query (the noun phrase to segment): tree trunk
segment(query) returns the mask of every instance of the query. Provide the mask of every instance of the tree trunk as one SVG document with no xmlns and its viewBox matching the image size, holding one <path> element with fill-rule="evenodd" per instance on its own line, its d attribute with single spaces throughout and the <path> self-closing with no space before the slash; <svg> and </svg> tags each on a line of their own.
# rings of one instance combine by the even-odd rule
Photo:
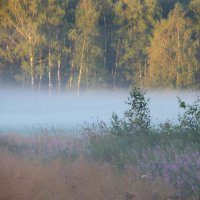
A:
<svg viewBox="0 0 200 200">
<path fill-rule="evenodd" d="M 84 54 L 85 48 L 85 42 L 86 38 L 84 38 L 82 47 L 81 56 L 80 66 L 78 78 L 77 87 L 77 95 L 79 95 L 80 88 L 80 84 L 82 75 L 83 65 Z"/>
<path fill-rule="evenodd" d="M 120 45 L 120 40 L 118 43 L 116 55 L 115 68 L 113 74 L 113 89 L 117 88 L 116 87 L 116 79 L 118 64 L 119 57 Z"/>
<path fill-rule="evenodd" d="M 86 89 L 88 92 L 89 88 L 89 71 L 87 66 L 86 71 L 86 77 L 87 75 L 86 80 Z"/>
<path fill-rule="evenodd" d="M 72 53 L 72 62 L 70 70 L 70 76 L 68 82 L 70 90 L 72 87 L 73 76 L 74 64 L 74 50 Z"/>
<path fill-rule="evenodd" d="M 177 63 L 176 78 L 176 86 L 180 86 L 179 83 L 180 85 L 179 80 L 179 75 L 180 61 L 180 34 L 179 27 L 177 27 Z"/>
<path fill-rule="evenodd" d="M 34 89 L 35 79 L 35 73 L 33 61 L 33 55 L 31 54 L 30 58 L 31 72 L 31 85 L 32 89 Z"/>
<path fill-rule="evenodd" d="M 147 61 L 145 59 L 144 72 L 144 76 L 146 80 L 147 74 Z"/>
<path fill-rule="evenodd" d="M 40 75 L 39 78 L 39 83 L 38 86 L 40 92 L 41 89 L 41 85 L 42 75 Z"/>
<path fill-rule="evenodd" d="M 52 65 L 51 60 L 51 54 L 49 49 L 48 62 L 49 67 L 48 65 L 49 69 L 48 75 L 49 81 L 49 93 L 51 93 L 52 85 L 51 69 Z"/>
<path fill-rule="evenodd" d="M 60 92 L 61 86 L 60 73 L 61 61 L 62 60 L 58 59 L 58 69 L 57 73 L 58 81 L 58 92 Z"/>
<path fill-rule="evenodd" d="M 105 13 L 104 16 L 104 70 L 106 68 L 106 64 L 107 60 L 106 61 L 107 51 L 107 27 Z"/>
<path fill-rule="evenodd" d="M 48 73 L 49 83 L 49 93 L 51 93 L 52 85 L 52 83 L 51 78 L 52 80 L 51 75 L 51 70 L 50 68 Z"/>
<path fill-rule="evenodd" d="M 140 78 L 139 82 L 141 88 L 142 82 L 142 71 L 141 64 L 139 64 L 139 80 Z"/>
<path fill-rule="evenodd" d="M 43 69 L 42 72 L 40 67 L 39 74 L 39 79 L 38 88 L 40 92 L 41 86 L 41 82 L 43 74 Z M 40 57 L 39 64 L 41 68 L 42 65 L 42 57 L 41 52 L 40 50 L 39 57 Z"/>
</svg>

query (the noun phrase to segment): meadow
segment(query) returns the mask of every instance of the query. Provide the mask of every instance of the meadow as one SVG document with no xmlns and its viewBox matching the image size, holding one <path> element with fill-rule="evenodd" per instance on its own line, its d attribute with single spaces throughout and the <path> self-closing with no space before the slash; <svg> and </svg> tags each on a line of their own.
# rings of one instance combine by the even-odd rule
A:
<svg viewBox="0 0 200 200">
<path fill-rule="evenodd" d="M 0 155 L 1 159 L 0 166 L 0 199 L 5 200 L 15 199 L 17 200 L 30 199 L 49 200 L 53 199 L 68 200 L 91 200 L 95 199 L 116 200 L 130 200 L 134 199 L 141 200 L 173 200 L 177 199 L 184 200 L 200 200 L 200 99 L 197 97 L 193 103 L 188 104 L 181 99 L 178 102 L 181 112 L 177 118 L 179 122 L 175 124 L 167 120 L 156 127 L 152 124 L 148 97 L 139 89 L 135 88 L 129 95 L 127 101 L 127 110 L 121 115 L 113 113 L 111 117 L 111 125 L 108 126 L 104 121 L 99 121 L 92 123 L 86 123 L 81 128 L 79 137 L 67 134 L 65 130 L 52 127 L 48 129 L 43 128 L 35 129 L 34 134 L 22 135 L 14 133 L 2 131 L 0 135 Z"/>
</svg>

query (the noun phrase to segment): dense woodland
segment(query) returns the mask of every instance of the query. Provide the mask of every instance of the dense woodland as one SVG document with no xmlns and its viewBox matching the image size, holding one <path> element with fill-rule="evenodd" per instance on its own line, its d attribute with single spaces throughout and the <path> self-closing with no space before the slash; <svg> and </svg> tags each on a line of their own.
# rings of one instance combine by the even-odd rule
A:
<svg viewBox="0 0 200 200">
<path fill-rule="evenodd" d="M 0 0 L 0 84 L 4 85 L 7 83 L 22 86 L 29 86 L 35 89 L 45 88 L 54 89 L 71 89 L 79 91 L 80 89 L 105 88 L 125 88 L 133 86 L 146 87 L 189 88 L 200 88 L 200 0 L 194 0 L 76 0 Z"/>
</svg>

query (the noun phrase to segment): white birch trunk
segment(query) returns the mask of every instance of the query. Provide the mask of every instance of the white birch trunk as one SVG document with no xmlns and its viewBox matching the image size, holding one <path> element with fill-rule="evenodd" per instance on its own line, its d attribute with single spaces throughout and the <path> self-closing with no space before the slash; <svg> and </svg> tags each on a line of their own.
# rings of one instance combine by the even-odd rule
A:
<svg viewBox="0 0 200 200">
<path fill-rule="evenodd" d="M 34 89 L 35 79 L 34 69 L 33 58 L 32 53 L 30 57 L 31 71 L 31 85 L 32 89 Z"/>
<path fill-rule="evenodd" d="M 85 40 L 87 39 L 84 38 L 82 47 L 81 56 L 80 66 L 78 78 L 77 85 L 77 95 L 79 95 L 80 89 L 80 84 L 82 75 L 83 65 L 84 54 L 85 48 Z"/>
<path fill-rule="evenodd" d="M 59 58 L 58 60 L 58 69 L 57 73 L 58 83 L 58 92 L 60 92 L 61 86 L 60 72 L 61 62 Z"/>
<path fill-rule="evenodd" d="M 42 75 L 40 75 L 39 78 L 39 83 L 38 86 L 40 92 L 41 89 L 41 85 Z"/>
<path fill-rule="evenodd" d="M 49 93 L 51 93 L 52 86 L 52 82 L 51 71 L 52 64 L 51 63 L 51 54 L 49 49 L 48 62 L 49 67 L 48 65 L 49 69 L 48 75 L 49 83 Z"/>
<path fill-rule="evenodd" d="M 104 16 L 104 68 L 106 68 L 106 64 L 107 60 L 106 62 L 107 47 L 107 27 L 105 13 Z"/>
<path fill-rule="evenodd" d="M 115 90 L 116 86 L 116 78 L 118 66 L 119 53 L 120 49 L 120 42 L 119 40 L 116 54 L 116 59 L 114 72 L 113 77 L 114 78 L 113 83 L 113 87 Z"/>
<path fill-rule="evenodd" d="M 74 62 L 74 52 L 72 52 L 72 61 L 70 71 L 70 76 L 68 82 L 69 87 L 71 90 L 72 86 L 73 76 Z"/>
</svg>

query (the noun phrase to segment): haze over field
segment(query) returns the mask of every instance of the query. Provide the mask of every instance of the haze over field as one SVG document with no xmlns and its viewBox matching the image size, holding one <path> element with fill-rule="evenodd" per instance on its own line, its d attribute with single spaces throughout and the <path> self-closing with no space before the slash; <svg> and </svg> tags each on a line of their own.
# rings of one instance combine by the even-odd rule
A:
<svg viewBox="0 0 200 200">
<path fill-rule="evenodd" d="M 162 199 L 175 200 L 200 200 L 200 0 L 58 0 L 0 0 L 0 159 L 0 200 L 14 199 L 19 200 L 59 200 L 73 199 L 90 200 L 142 200 L 158 200 Z"/>
<path fill-rule="evenodd" d="M 12 129 L 27 128 L 41 126 L 45 127 L 46 126 L 62 127 L 68 129 L 72 129 L 86 122 L 96 122 L 97 120 L 102 120 L 109 124 L 113 112 L 117 113 L 121 118 L 124 111 L 128 109 L 128 105 L 124 103 L 129 95 L 129 91 L 119 91 L 115 92 L 105 91 L 81 92 L 78 97 L 77 94 L 72 92 L 66 92 L 61 94 L 53 93 L 50 96 L 47 92 L 33 93 L 29 91 L 15 90 L 2 90 L 0 93 L 1 104 L 0 109 L 0 129 Z M 177 96 L 180 97 L 188 103 L 192 103 L 195 98 L 198 94 L 198 92 L 190 91 L 153 91 L 149 92 L 148 91 L 146 96 L 150 98 L 150 107 L 152 118 L 152 122 L 156 125 L 167 120 L 168 119 L 176 123 L 178 114 L 181 111 L 178 106 Z"/>
</svg>

